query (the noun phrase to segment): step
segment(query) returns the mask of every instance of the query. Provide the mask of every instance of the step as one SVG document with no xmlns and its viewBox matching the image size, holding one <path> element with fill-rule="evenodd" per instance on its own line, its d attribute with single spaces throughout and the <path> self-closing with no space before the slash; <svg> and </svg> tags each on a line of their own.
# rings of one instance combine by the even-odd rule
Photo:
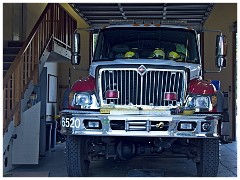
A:
<svg viewBox="0 0 240 180">
<path fill-rule="evenodd" d="M 22 47 L 24 43 L 23 41 L 9 41 L 8 43 L 8 47 Z"/>
<path fill-rule="evenodd" d="M 3 57 L 3 62 L 13 62 L 16 57 L 16 54 L 4 54 Z"/>
<path fill-rule="evenodd" d="M 7 48 L 3 48 L 3 54 L 16 54 L 17 55 L 21 48 L 22 47 L 5 47 Z"/>
</svg>

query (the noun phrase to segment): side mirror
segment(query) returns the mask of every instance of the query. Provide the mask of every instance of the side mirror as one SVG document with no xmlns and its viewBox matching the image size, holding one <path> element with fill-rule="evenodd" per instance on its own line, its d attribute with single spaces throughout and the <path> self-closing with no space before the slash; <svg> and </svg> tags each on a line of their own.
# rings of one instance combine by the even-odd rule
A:
<svg viewBox="0 0 240 180">
<path fill-rule="evenodd" d="M 72 44 L 71 51 L 72 55 L 71 56 L 71 64 L 74 65 L 79 65 L 80 63 L 81 58 L 80 53 L 80 33 L 74 33 L 73 35 Z"/>
<path fill-rule="evenodd" d="M 217 35 L 216 40 L 216 54 L 215 52 L 216 58 L 216 66 L 219 67 L 226 67 L 226 63 L 227 47 L 227 40 L 226 36 L 222 35 Z"/>
</svg>

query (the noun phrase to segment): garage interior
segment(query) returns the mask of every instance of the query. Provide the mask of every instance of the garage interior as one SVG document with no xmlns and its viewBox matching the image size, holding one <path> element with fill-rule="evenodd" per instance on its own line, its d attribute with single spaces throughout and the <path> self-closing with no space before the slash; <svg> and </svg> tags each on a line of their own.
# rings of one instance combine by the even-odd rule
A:
<svg viewBox="0 0 240 180">
<path fill-rule="evenodd" d="M 56 121 L 60 112 L 64 107 L 64 92 L 78 79 L 87 76 L 93 53 L 95 32 L 85 32 L 81 39 L 81 64 L 74 67 L 70 63 L 72 36 L 75 28 L 87 28 L 98 29 L 108 25 L 114 20 L 121 21 L 143 20 L 149 23 L 157 23 L 161 20 L 184 21 L 186 26 L 197 30 L 200 40 L 203 71 L 217 71 L 215 64 L 215 37 L 217 33 L 207 33 L 202 30 L 221 30 L 228 40 L 227 66 L 218 73 L 204 73 L 203 78 L 207 80 L 220 80 L 220 90 L 224 93 L 224 110 L 229 113 L 230 130 L 229 143 L 221 146 L 222 159 L 220 165 L 218 177 L 237 177 L 237 171 L 237 53 L 237 3 L 59 3 L 3 3 L 3 176 L 31 176 L 35 177 L 46 176 L 62 177 L 67 176 L 64 158 L 65 143 L 58 139 Z M 93 177 L 116 176 L 153 176 L 184 177 L 195 177 L 196 173 L 190 162 L 181 170 L 181 159 L 173 161 L 167 159 L 167 168 L 161 170 L 165 162 L 155 163 L 148 159 L 145 166 L 140 166 L 142 159 L 137 159 L 131 162 L 118 162 L 114 164 L 111 160 L 105 161 L 97 161 L 92 165 L 97 171 L 92 170 L 89 175 Z M 138 171 L 142 167 L 146 171 Z M 104 170 L 106 166 L 108 171 Z"/>
</svg>

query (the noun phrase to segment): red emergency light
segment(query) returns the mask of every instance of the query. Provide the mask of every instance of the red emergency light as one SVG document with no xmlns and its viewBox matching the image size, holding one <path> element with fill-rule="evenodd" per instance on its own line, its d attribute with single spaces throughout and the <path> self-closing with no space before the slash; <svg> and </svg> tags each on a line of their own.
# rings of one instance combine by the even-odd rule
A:
<svg viewBox="0 0 240 180">
<path fill-rule="evenodd" d="M 164 95 L 164 100 L 167 101 L 176 101 L 177 100 L 177 96 L 176 92 L 165 92 Z"/>
<path fill-rule="evenodd" d="M 119 91 L 115 90 L 107 90 L 105 95 L 106 97 L 106 99 L 118 99 L 119 97 Z"/>
</svg>

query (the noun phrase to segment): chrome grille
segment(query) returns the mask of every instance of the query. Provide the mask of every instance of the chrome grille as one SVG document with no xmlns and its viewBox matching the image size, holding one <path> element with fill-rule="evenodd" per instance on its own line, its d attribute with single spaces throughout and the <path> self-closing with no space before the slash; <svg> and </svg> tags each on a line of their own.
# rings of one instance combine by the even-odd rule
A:
<svg viewBox="0 0 240 180">
<path fill-rule="evenodd" d="M 186 89 L 186 74 L 184 70 L 172 69 L 159 69 L 147 68 L 146 73 L 140 73 L 138 68 L 103 68 L 99 70 L 98 82 L 99 92 L 100 101 L 101 105 L 114 103 L 113 104 L 117 105 L 140 105 L 163 106 L 167 106 L 171 105 L 175 106 L 177 103 L 181 101 L 184 96 Z M 119 99 L 106 99 L 106 90 L 115 90 L 119 92 Z M 177 95 L 177 101 L 168 101 L 164 100 L 164 92 L 175 92 Z"/>
</svg>

